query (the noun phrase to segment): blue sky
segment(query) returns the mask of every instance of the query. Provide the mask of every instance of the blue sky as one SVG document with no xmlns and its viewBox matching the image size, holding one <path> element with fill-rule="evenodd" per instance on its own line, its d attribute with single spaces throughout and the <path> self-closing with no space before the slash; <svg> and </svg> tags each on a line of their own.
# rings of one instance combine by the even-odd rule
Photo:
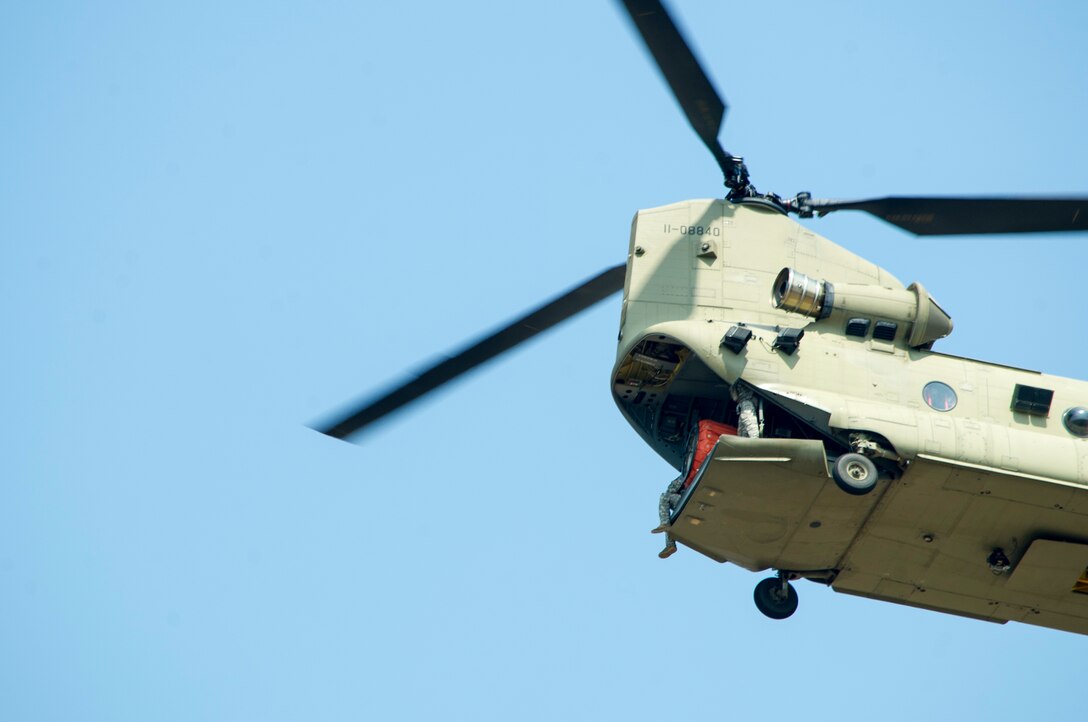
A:
<svg viewBox="0 0 1088 722">
<path fill-rule="evenodd" d="M 1076 710 L 1084 638 L 1021 625 L 995 626 L 836 594 L 804 583 L 799 613 L 783 623 L 763 619 L 750 602 L 757 576 L 683 551 L 665 563 L 657 559 L 656 497 L 673 472 L 626 425 L 609 396 L 619 300 L 607 302 L 349 445 L 319 436 L 305 425 L 607 266 L 622 261 L 635 209 L 721 194 L 719 170 L 690 130 L 619 8 L 611 2 L 499 3 L 8 3 L 0 9 L 0 355 L 0 718 L 7 720 L 337 719 L 553 720 L 748 717 L 776 712 L 816 719 L 1046 719 Z M 694 1 L 671 5 L 729 105 L 722 145 L 747 159 L 759 189 L 841 198 L 904 194 L 1088 193 L 1086 4 L 1070 2 L 744 4 Z M 840 214 L 809 226 L 933 293 L 957 323 L 940 350 L 1071 376 L 1083 375 L 1084 237 L 917 239 L 865 217 Z"/>
</svg>

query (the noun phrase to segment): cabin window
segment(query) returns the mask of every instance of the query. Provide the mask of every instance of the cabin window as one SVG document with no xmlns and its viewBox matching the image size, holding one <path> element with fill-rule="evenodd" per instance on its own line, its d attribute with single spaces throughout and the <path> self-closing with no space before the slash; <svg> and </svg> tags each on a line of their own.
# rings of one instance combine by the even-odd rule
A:
<svg viewBox="0 0 1088 722">
<path fill-rule="evenodd" d="M 1053 394 L 1052 390 L 1017 384 L 1014 389 L 1011 407 L 1013 411 L 1031 415 L 1044 417 L 1048 416 Z"/>
<path fill-rule="evenodd" d="M 1068 432 L 1078 437 L 1088 437 L 1088 408 L 1082 407 L 1075 407 L 1067 410 L 1063 416 L 1063 423 Z"/>
<path fill-rule="evenodd" d="M 944 412 L 951 411 L 957 405 L 957 396 L 954 390 L 948 385 L 939 381 L 933 381 L 925 385 L 923 389 L 923 397 L 927 405 L 931 408 L 937 411 Z"/>
</svg>

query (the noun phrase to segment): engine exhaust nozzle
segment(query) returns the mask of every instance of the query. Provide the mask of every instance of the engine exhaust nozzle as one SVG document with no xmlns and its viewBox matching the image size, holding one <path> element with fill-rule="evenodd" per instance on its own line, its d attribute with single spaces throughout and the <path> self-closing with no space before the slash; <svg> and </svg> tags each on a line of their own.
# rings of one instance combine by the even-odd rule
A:
<svg viewBox="0 0 1088 722">
<path fill-rule="evenodd" d="M 790 312 L 798 313 L 815 318 L 824 318 L 830 314 L 832 304 L 826 303 L 829 292 L 828 284 L 824 281 L 811 278 L 788 267 L 782 269 L 775 279 L 772 288 L 772 302 L 775 308 Z"/>
</svg>

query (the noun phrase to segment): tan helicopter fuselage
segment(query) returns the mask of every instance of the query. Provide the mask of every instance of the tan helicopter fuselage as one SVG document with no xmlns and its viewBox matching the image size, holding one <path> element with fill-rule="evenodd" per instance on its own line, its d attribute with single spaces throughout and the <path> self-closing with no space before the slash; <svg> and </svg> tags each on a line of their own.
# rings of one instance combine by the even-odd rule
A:
<svg viewBox="0 0 1088 722">
<path fill-rule="evenodd" d="M 677 539 L 719 561 L 732 561 L 750 569 L 776 568 L 832 584 L 838 590 L 997 621 L 1012 619 L 1088 633 L 1088 595 L 1081 593 L 1088 556 L 1088 445 L 1062 422 L 1065 411 L 1088 405 L 1088 383 L 934 352 L 931 342 L 951 330 L 951 322 L 920 285 L 907 288 L 891 274 L 769 208 L 701 199 L 640 211 L 633 222 L 613 390 L 619 408 L 644 439 L 674 466 L 682 467 L 686 434 L 700 417 L 729 417 L 737 387 L 753 390 L 769 420 L 757 439 L 723 439 L 701 485 L 671 525 Z M 883 480 L 873 493 L 857 499 L 833 487 L 818 459 L 852 449 L 880 459 Z M 813 288 L 829 289 L 824 312 L 806 306 L 812 299 L 776 304 L 771 297 L 785 277 L 784 268 Z M 991 570 L 986 559 L 997 548 L 1010 557 L 1011 570 Z M 736 327 L 752 334 L 740 348 L 723 343 L 723 336 Z M 780 486 L 771 491 L 758 477 L 779 478 Z"/>
</svg>

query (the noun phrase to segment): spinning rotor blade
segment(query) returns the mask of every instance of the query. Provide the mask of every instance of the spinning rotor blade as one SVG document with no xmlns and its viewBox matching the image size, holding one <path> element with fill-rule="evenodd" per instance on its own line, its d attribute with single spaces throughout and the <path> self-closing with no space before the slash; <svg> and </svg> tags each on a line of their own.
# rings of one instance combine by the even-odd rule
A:
<svg viewBox="0 0 1088 722">
<path fill-rule="evenodd" d="M 623 289 L 626 265 L 622 264 L 610 268 L 440 362 L 425 370 L 413 379 L 363 403 L 360 407 L 338 418 L 331 423 L 316 427 L 321 433 L 341 439 L 369 425 L 472 369 Z"/>
<path fill-rule="evenodd" d="M 737 161 L 721 147 L 718 138 L 726 106 L 668 13 L 659 0 L 622 0 L 626 9 L 696 133 L 714 156 L 727 179 L 733 176 Z"/>
<path fill-rule="evenodd" d="M 925 198 L 887 197 L 855 201 L 810 200 L 809 207 L 821 216 L 837 210 L 859 210 L 864 211 L 917 235 L 1026 233 L 1060 231 L 1088 231 L 1088 198 Z"/>
</svg>

